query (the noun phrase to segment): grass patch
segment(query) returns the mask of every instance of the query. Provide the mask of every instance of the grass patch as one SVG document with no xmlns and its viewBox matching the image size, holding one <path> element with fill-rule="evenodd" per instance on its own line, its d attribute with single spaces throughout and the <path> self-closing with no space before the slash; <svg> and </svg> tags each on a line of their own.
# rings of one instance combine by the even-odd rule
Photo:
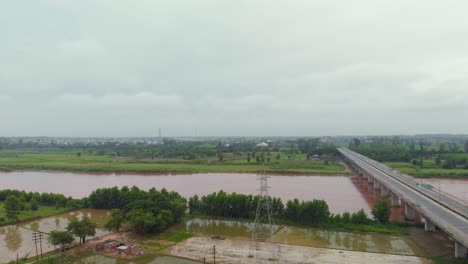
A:
<svg viewBox="0 0 468 264">
<path fill-rule="evenodd" d="M 180 232 L 166 232 L 162 234 L 161 233 L 160 238 L 161 240 L 165 240 L 178 243 L 194 236 L 192 233 Z"/>
<path fill-rule="evenodd" d="M 447 178 L 468 178 L 468 170 L 462 168 L 460 164 L 456 169 L 446 169 L 442 168 L 442 165 L 437 165 L 434 160 L 424 160 L 422 167 L 417 165 L 413 165 L 412 163 L 408 162 L 384 162 L 384 164 L 392 168 L 409 175 L 416 177 L 424 177 Z"/>
<path fill-rule="evenodd" d="M 389 222 L 391 223 L 383 224 L 378 223 L 372 224 L 366 224 L 362 225 L 352 224 L 331 224 L 325 225 L 325 228 L 332 229 L 350 231 L 367 232 L 387 234 L 405 235 L 409 235 L 409 226 L 393 222 Z"/>
<path fill-rule="evenodd" d="M 36 211 L 29 210 L 27 211 L 21 211 L 18 217 L 18 221 L 23 221 L 35 219 L 45 217 L 62 213 L 72 210 L 71 208 L 58 208 L 54 206 L 39 206 L 39 209 Z M 0 202 L 0 226 L 5 225 L 12 224 L 16 222 L 9 221 L 6 217 L 6 212 L 4 208 L 3 202 Z"/>
<path fill-rule="evenodd" d="M 436 264 L 468 264 L 468 260 L 467 259 L 463 259 L 447 258 L 438 257 L 434 257 L 430 259 Z"/>
<path fill-rule="evenodd" d="M 337 174 L 345 174 L 344 167 L 338 163 L 330 162 L 326 165 L 324 161 L 316 160 L 307 160 L 305 155 L 296 155 L 278 160 L 275 158 L 276 153 L 271 154 L 270 162 L 264 165 L 257 163 L 254 159 L 248 162 L 245 153 L 242 154 L 224 153 L 224 161 L 220 161 L 212 157 L 203 159 L 191 160 L 169 159 L 144 159 L 117 157 L 109 155 L 90 155 L 82 154 L 80 157 L 73 153 L 49 151 L 45 152 L 33 151 L 12 151 L 0 150 L 0 168 L 4 170 L 41 170 L 85 172 L 122 173 L 126 172 L 141 173 L 199 173 L 222 172 L 249 172 L 254 173 L 261 172 L 265 169 L 268 173 L 296 173 L 330 175 Z"/>
<path fill-rule="evenodd" d="M 151 241 L 144 241 L 139 243 L 143 246 L 150 247 L 152 251 L 152 252 L 156 253 L 157 252 L 165 249 L 171 246 L 169 245 L 165 245 L 157 242 Z M 154 249 L 157 248 L 157 250 Z"/>
</svg>

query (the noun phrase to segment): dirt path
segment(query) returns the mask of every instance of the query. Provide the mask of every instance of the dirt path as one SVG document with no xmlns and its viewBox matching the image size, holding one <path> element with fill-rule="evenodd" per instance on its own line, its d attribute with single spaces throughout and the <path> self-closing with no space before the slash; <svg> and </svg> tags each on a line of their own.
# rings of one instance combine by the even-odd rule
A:
<svg viewBox="0 0 468 264">
<path fill-rule="evenodd" d="M 339 164 L 340 164 L 344 167 L 344 171 L 347 173 L 354 174 L 354 173 L 346 163 L 342 161 L 340 161 Z"/>
</svg>

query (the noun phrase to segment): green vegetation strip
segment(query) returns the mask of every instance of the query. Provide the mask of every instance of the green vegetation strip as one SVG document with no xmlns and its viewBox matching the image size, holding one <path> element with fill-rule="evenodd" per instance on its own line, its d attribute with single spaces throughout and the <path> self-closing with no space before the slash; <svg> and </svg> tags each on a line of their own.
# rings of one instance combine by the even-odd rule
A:
<svg viewBox="0 0 468 264">
<path fill-rule="evenodd" d="M 198 173 L 221 172 L 236 172 L 245 173 L 249 172 L 256 173 L 265 170 L 270 173 L 290 173 L 313 174 L 329 175 L 346 174 L 343 166 L 337 163 L 317 160 L 307 160 L 305 155 L 293 155 L 283 159 L 275 159 L 271 158 L 264 166 L 260 163 L 253 160 L 249 162 L 246 158 L 246 154 L 241 154 L 225 153 L 222 161 L 214 158 L 209 158 L 190 160 L 175 159 L 155 160 L 117 157 L 108 155 L 104 156 L 90 155 L 75 155 L 63 153 L 47 153 L 26 152 L 13 155 L 0 154 L 0 167 L 4 170 L 40 170 L 61 171 L 84 172 L 121 173 L 127 172 L 136 173 Z M 274 157 L 277 153 L 269 154 Z"/>
</svg>

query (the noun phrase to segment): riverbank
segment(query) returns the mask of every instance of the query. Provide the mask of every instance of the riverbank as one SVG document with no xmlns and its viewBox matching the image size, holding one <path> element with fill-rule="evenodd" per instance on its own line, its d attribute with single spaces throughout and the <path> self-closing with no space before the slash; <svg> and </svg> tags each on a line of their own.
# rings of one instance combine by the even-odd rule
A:
<svg viewBox="0 0 468 264">
<path fill-rule="evenodd" d="M 193 160 L 171 159 L 142 159 L 119 157 L 105 155 L 101 156 L 93 155 L 47 154 L 32 152 L 20 152 L 14 154 L 4 155 L 0 155 L 0 170 L 7 171 L 25 170 L 44 171 L 80 172 L 93 173 L 165 173 L 176 174 L 199 173 L 227 173 L 231 172 L 242 173 L 258 173 L 264 171 L 268 173 L 298 174 L 319 175 L 345 175 L 349 173 L 343 165 L 338 163 L 319 160 L 307 160 L 305 155 L 297 155 L 289 157 L 285 159 L 271 159 L 263 165 L 253 160 L 249 162 L 241 156 L 226 152 L 224 160 L 210 158 Z"/>
</svg>

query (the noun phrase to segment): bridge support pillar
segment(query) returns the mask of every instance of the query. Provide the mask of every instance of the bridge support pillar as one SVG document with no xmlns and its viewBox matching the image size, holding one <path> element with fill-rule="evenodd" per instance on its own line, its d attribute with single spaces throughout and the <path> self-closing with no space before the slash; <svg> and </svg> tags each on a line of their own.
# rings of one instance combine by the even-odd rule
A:
<svg viewBox="0 0 468 264">
<path fill-rule="evenodd" d="M 399 207 L 401 206 L 401 202 L 400 198 L 396 195 L 392 193 L 391 192 L 390 200 L 391 198 L 391 203 L 392 207 Z"/>
<path fill-rule="evenodd" d="M 457 241 L 455 241 L 455 257 L 458 258 L 466 258 L 467 256 L 468 249 L 464 245 Z"/>
<path fill-rule="evenodd" d="M 404 210 L 405 218 L 408 220 L 414 220 L 415 218 L 415 210 L 409 205 L 405 201 Z"/>
<path fill-rule="evenodd" d="M 368 174 L 368 179 L 367 177 L 368 183 L 373 183 L 374 179 L 374 178 L 369 175 Z"/>
<path fill-rule="evenodd" d="M 374 189 L 380 189 L 381 188 L 381 184 L 374 178 Z"/>
<path fill-rule="evenodd" d="M 436 227 L 435 224 L 425 217 L 424 219 L 424 223 L 425 231 L 435 231 Z"/>
<path fill-rule="evenodd" d="M 389 196 L 389 189 L 382 185 L 381 186 L 381 196 Z"/>
</svg>

